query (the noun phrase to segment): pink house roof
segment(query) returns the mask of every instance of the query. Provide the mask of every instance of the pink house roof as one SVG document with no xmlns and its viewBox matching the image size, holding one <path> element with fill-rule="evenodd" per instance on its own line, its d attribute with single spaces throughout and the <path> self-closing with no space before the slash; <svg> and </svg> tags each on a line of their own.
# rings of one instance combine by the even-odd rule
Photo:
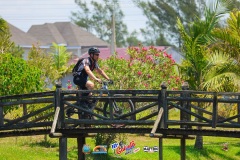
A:
<svg viewBox="0 0 240 160">
<path fill-rule="evenodd" d="M 131 59 L 130 58 L 130 57 L 127 52 L 127 49 L 129 48 L 116 48 L 117 57 L 119 58 L 123 58 L 127 60 Z M 106 59 L 111 56 L 111 53 L 110 48 L 99 48 L 100 52 L 100 58 L 102 59 Z M 74 64 L 77 63 L 78 59 L 81 58 L 85 58 L 89 56 L 87 52 L 83 54 L 78 58 L 73 59 L 73 60 L 70 62 Z M 170 47 L 166 46 L 154 46 L 155 49 L 156 47 L 156 49 L 164 51 L 165 50 Z M 147 47 L 143 47 L 147 49 L 151 47 L 149 46 Z M 138 48 L 137 46 L 136 48 Z"/>
</svg>

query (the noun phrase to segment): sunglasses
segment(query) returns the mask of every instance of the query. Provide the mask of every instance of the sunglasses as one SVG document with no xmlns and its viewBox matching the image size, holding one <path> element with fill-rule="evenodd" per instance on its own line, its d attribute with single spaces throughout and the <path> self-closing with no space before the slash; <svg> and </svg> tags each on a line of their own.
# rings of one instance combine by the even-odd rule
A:
<svg viewBox="0 0 240 160">
<path fill-rule="evenodd" d="M 95 54 L 93 55 L 99 56 L 99 54 Z"/>
</svg>

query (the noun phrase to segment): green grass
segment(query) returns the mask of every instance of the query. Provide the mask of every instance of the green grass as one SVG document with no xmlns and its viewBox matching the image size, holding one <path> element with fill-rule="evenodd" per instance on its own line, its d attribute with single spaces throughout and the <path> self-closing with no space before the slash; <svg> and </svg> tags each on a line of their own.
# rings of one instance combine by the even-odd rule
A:
<svg viewBox="0 0 240 160">
<path fill-rule="evenodd" d="M 48 139 L 48 142 L 43 142 L 43 136 L 35 136 L 31 137 L 22 137 L 0 138 L 0 160 L 34 160 L 59 160 L 58 145 L 58 139 Z M 186 154 L 187 160 L 240 160 L 240 142 L 238 138 L 209 137 L 204 137 L 204 149 L 200 150 L 194 149 L 195 140 L 186 140 Z M 136 153 L 127 155 L 121 154 L 119 159 L 114 155 L 112 149 L 109 149 L 108 159 L 107 157 L 98 155 L 97 158 L 87 154 L 86 159 L 92 160 L 101 159 L 105 160 L 107 159 L 116 160 L 158 160 L 158 153 L 147 153 L 143 151 L 143 146 L 158 146 L 158 138 L 150 138 L 146 136 L 130 135 L 125 135 L 128 136 L 127 145 L 130 141 L 135 140 L 136 148 L 140 147 L 140 151 Z M 163 156 L 164 160 L 175 160 L 180 159 L 180 139 L 163 139 Z M 68 160 L 77 160 L 77 143 L 75 138 L 68 138 Z M 93 149 L 95 147 L 92 139 L 88 138 L 86 143 Z M 222 150 L 224 142 L 228 144 L 228 151 Z"/>
</svg>

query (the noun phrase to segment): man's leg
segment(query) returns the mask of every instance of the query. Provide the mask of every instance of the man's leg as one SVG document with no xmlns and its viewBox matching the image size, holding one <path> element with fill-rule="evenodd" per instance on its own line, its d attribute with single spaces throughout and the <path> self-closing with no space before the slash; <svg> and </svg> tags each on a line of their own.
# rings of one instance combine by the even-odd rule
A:
<svg viewBox="0 0 240 160">
<path fill-rule="evenodd" d="M 93 82 L 88 80 L 86 83 L 86 85 L 85 85 L 88 90 L 93 90 L 94 88 L 94 83 Z M 93 93 L 89 93 L 89 96 L 93 95 L 91 94 Z"/>
<path fill-rule="evenodd" d="M 91 81 L 87 81 L 86 84 L 87 89 L 89 90 L 93 90 L 94 88 L 94 83 Z M 96 100 L 89 100 L 88 103 L 89 101 L 89 105 L 88 105 L 91 110 L 93 110 L 95 108 Z M 90 92 L 88 96 L 92 96 L 92 92 Z"/>
</svg>

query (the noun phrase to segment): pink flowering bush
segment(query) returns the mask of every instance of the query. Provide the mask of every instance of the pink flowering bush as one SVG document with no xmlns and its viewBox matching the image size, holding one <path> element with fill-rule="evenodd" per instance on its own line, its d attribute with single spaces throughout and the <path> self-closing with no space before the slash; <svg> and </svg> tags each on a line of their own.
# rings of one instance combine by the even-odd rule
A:
<svg viewBox="0 0 240 160">
<path fill-rule="evenodd" d="M 129 60 L 123 59 L 116 56 L 112 56 L 104 60 L 100 60 L 99 63 L 104 70 L 115 83 L 115 89 L 160 89 L 160 85 L 164 80 L 168 86 L 168 90 L 176 90 L 180 88 L 182 83 L 177 73 L 177 66 L 175 62 L 170 55 L 155 48 L 156 47 L 151 47 L 147 49 L 142 46 L 137 47 L 129 47 L 126 54 L 129 54 L 130 58 Z"/>
</svg>

